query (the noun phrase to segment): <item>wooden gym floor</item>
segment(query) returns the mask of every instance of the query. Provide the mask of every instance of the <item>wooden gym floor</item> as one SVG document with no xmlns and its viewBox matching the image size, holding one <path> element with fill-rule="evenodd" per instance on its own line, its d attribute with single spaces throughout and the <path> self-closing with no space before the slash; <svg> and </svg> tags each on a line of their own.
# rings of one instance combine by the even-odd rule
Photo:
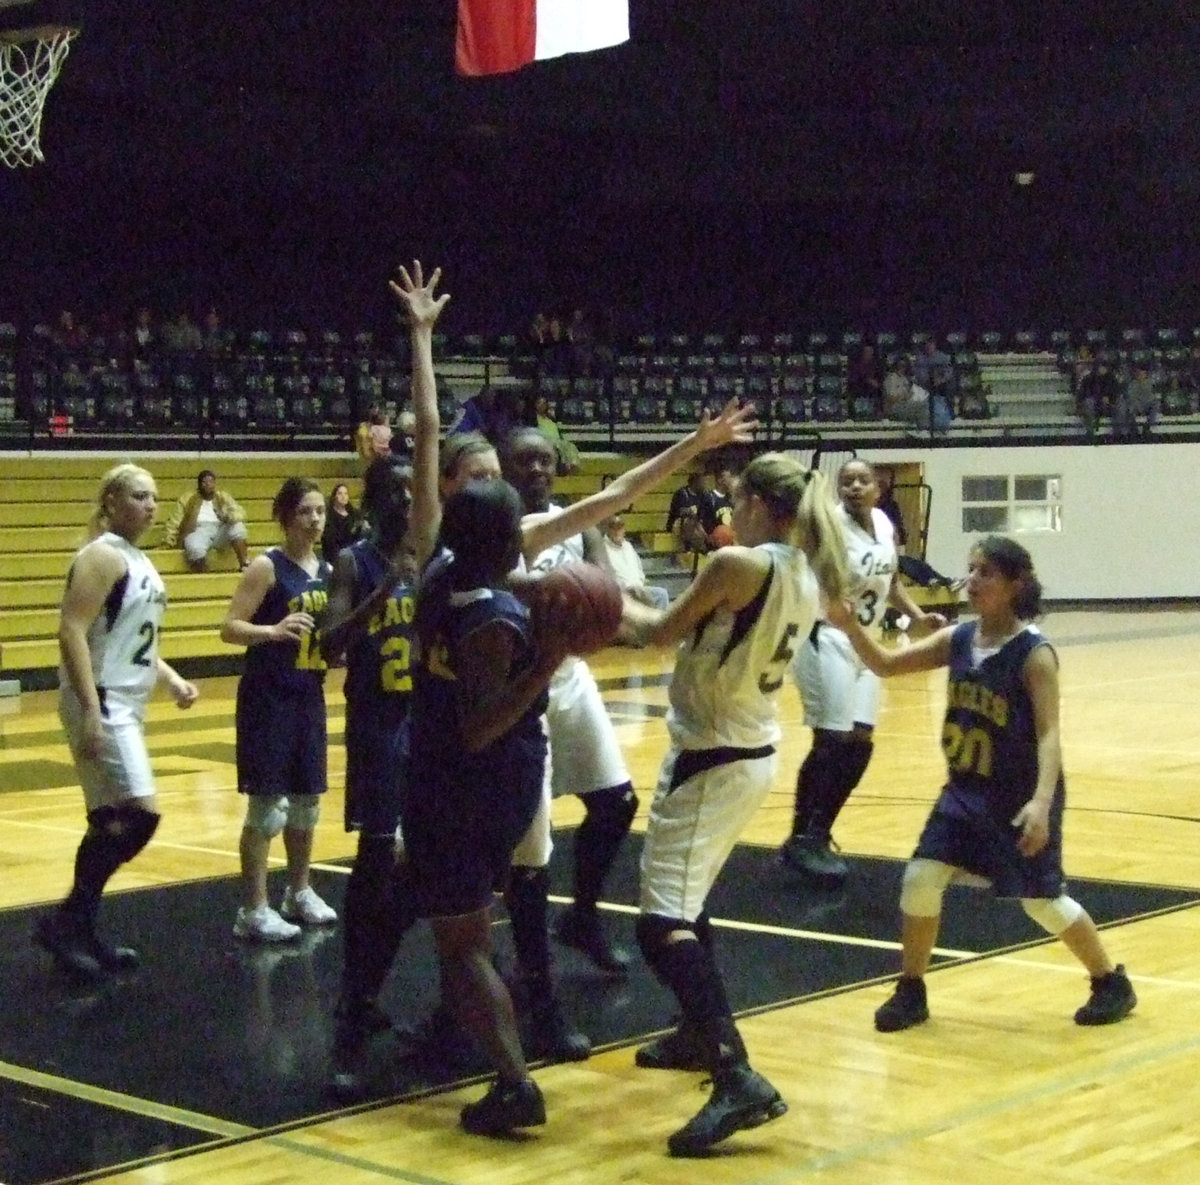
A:
<svg viewBox="0 0 1200 1185">
<path fill-rule="evenodd" d="M 730 863 L 712 902 L 724 964 L 752 1058 L 792 1106 L 781 1121 L 735 1137 L 704 1165 L 667 1159 L 663 1141 L 702 1104 L 701 1076 L 636 1070 L 636 1042 L 671 1022 L 671 1001 L 639 965 L 627 981 L 599 978 L 571 952 L 558 952 L 565 999 L 599 1046 L 589 1062 L 538 1069 L 550 1123 L 523 1138 L 491 1143 L 458 1132 L 459 1106 L 480 1092 L 473 1056 L 400 1059 L 387 1039 L 373 1048 L 373 1095 L 365 1105 L 337 1110 L 322 1092 L 340 949 L 338 932 L 310 935 L 292 952 L 246 950 L 230 938 L 242 804 L 233 789 L 232 679 L 204 680 L 202 701 L 187 715 L 156 701 L 147 728 L 165 816 L 152 846 L 117 877 L 101 915 L 109 930 L 141 947 L 146 963 L 136 975 L 87 993 L 60 982 L 27 938 L 38 908 L 62 895 L 83 824 L 81 801 L 49 692 L 0 701 L 0 953 L 6 990 L 0 1010 L 0 1180 L 15 1185 L 95 1178 L 140 1185 L 401 1182 L 447 1185 L 638 1182 L 779 1185 L 789 1181 L 998 1182 L 1032 1174 L 1061 1185 L 1192 1182 L 1200 1146 L 1191 1092 L 1200 1068 L 1200 866 L 1195 792 L 1200 761 L 1200 610 L 1146 608 L 1126 611 L 1052 612 L 1044 626 L 1061 651 L 1068 797 L 1066 860 L 1074 891 L 1102 923 L 1113 957 L 1127 964 L 1141 1001 L 1131 1019 L 1110 1029 L 1079 1029 L 1070 1020 L 1088 985 L 1062 947 L 1043 941 L 1015 906 L 961 890 L 951 894 L 930 987 L 932 1021 L 906 1034 L 877 1035 L 870 1022 L 896 964 L 895 903 L 899 872 L 940 782 L 939 734 L 945 672 L 887 684 L 873 763 L 835 830 L 853 869 L 842 893 L 811 891 L 778 868 L 773 851 L 787 831 L 794 772 L 809 743 L 795 692 L 785 691 L 781 780 Z M 645 807 L 663 749 L 668 654 L 612 649 L 594 662 Z M 339 903 L 354 839 L 340 830 L 342 697 L 337 673 L 330 681 L 331 791 L 317 841 L 318 887 Z M 427 937 L 407 938 L 386 998 L 398 1021 L 418 1021 L 435 998 Z M 614 875 L 607 917 L 616 937 L 631 944 L 637 836 Z M 557 805 L 556 905 L 569 893 L 570 830 L 580 811 L 570 799 Z"/>
</svg>

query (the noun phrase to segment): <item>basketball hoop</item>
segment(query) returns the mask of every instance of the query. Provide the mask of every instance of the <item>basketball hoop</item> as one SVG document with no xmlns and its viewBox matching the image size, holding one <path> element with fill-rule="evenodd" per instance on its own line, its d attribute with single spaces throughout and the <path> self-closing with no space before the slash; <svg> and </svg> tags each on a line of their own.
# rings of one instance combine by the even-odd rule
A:
<svg viewBox="0 0 1200 1185">
<path fill-rule="evenodd" d="M 57 78 L 71 42 L 79 30 L 64 26 L 48 25 L 28 29 L 0 31 L 0 162 L 9 167 L 30 166 L 44 159 L 39 140 L 43 108 L 47 95 Z"/>
</svg>

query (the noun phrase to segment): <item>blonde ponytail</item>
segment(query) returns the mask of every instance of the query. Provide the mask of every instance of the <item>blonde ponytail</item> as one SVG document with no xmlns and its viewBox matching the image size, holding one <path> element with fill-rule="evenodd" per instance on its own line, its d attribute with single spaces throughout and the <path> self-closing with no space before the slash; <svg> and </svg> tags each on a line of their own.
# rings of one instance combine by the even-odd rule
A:
<svg viewBox="0 0 1200 1185">
<path fill-rule="evenodd" d="M 774 521 L 785 528 L 788 542 L 804 551 L 827 598 L 844 598 L 849 586 L 845 541 L 834 512 L 834 506 L 826 479 L 819 471 L 806 468 L 795 456 L 782 453 L 766 453 L 754 458 L 742 473 L 741 482 L 753 493 L 762 499 Z"/>
<path fill-rule="evenodd" d="M 129 487 L 133 481 L 139 478 L 153 479 L 147 470 L 131 462 L 122 462 L 107 471 L 100 480 L 96 501 L 85 528 L 85 539 L 90 542 L 108 530 L 109 516 L 105 500 L 110 494 Z"/>
</svg>

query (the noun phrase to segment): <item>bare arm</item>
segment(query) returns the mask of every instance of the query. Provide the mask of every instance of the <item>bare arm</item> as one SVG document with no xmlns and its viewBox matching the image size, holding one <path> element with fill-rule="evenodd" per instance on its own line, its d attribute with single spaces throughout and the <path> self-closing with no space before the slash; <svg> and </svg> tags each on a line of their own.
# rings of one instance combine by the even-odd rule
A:
<svg viewBox="0 0 1200 1185">
<path fill-rule="evenodd" d="M 105 543 L 97 542 L 83 550 L 76 558 L 68 574 L 60 611 L 59 648 L 67 681 L 83 709 L 83 753 L 91 758 L 99 755 L 101 744 L 101 707 L 92 669 L 87 634 L 90 627 L 102 611 L 105 600 L 116 583 L 128 570 L 126 561 L 114 548 Z"/>
<path fill-rule="evenodd" d="M 1027 658 L 1022 670 L 1022 679 L 1032 701 L 1037 742 L 1038 772 L 1037 786 L 1032 797 L 1013 819 L 1013 825 L 1021 827 L 1022 833 L 1018 845 L 1023 855 L 1032 856 L 1044 848 L 1049 839 L 1049 815 L 1062 767 L 1060 728 L 1058 668 L 1056 657 L 1049 646 L 1038 646 Z"/>
<path fill-rule="evenodd" d="M 907 588 L 900 579 L 898 573 L 893 573 L 888 599 L 889 604 L 912 619 L 914 623 L 931 632 L 945 627 L 949 622 L 944 615 L 935 612 L 929 613 L 917 606 Z"/>
<path fill-rule="evenodd" d="M 157 662 L 157 679 L 160 684 L 165 684 L 179 709 L 186 709 L 191 707 L 199 697 L 199 691 L 193 683 L 184 679 L 164 660 L 159 658 Z"/>
<path fill-rule="evenodd" d="M 462 647 L 455 669 L 461 730 L 468 750 L 473 753 L 479 752 L 497 740 L 520 720 L 546 686 L 563 655 L 546 649 L 540 651 L 533 667 L 512 679 L 509 675 L 518 637 L 513 628 L 501 622 L 495 622 L 474 633 L 468 646 Z"/>
<path fill-rule="evenodd" d="M 390 287 L 404 309 L 409 321 L 412 351 L 412 405 L 415 419 L 413 469 L 413 500 L 410 516 L 409 537 L 416 555 L 418 568 L 423 567 L 433 551 L 440 522 L 440 502 L 438 490 L 438 442 L 440 429 L 432 344 L 433 327 L 451 297 L 447 294 L 434 298 L 442 269 L 434 269 L 426 285 L 420 261 L 414 261 L 411 274 L 403 265 L 398 270 L 399 281 L 390 281 Z"/>
<path fill-rule="evenodd" d="M 311 615 L 303 612 L 289 614 L 280 622 L 270 625 L 253 623 L 251 619 L 275 582 L 273 565 L 268 555 L 264 554 L 255 558 L 244 571 L 233 595 L 220 631 L 221 639 L 229 644 L 247 646 L 272 642 L 297 641 L 305 633 L 312 630 L 315 624 Z"/>
<path fill-rule="evenodd" d="M 626 596 L 625 623 L 635 641 L 656 646 L 670 646 L 688 634 L 715 609 L 724 608 L 735 612 L 749 603 L 759 591 L 770 569 L 770 561 L 763 553 L 750 548 L 731 546 L 717 551 L 680 597 L 662 611 L 654 610 Z"/>
<path fill-rule="evenodd" d="M 650 459 L 620 475 L 603 489 L 573 504 L 561 513 L 528 516 L 523 520 L 524 550 L 527 557 L 535 556 L 546 548 L 599 523 L 631 503 L 637 496 L 650 490 L 672 473 L 702 453 L 732 443 L 745 443 L 751 440 L 758 425 L 752 405 L 741 407 L 733 398 L 717 417 L 712 417 L 706 412 L 696 430 Z"/>
<path fill-rule="evenodd" d="M 854 615 L 852 606 L 842 602 L 830 602 L 826 607 L 826 617 L 829 622 L 846 633 L 859 657 L 870 670 L 881 677 L 936 669 L 948 665 L 952 627 L 946 627 L 901 649 L 885 649 L 861 628 Z"/>
</svg>

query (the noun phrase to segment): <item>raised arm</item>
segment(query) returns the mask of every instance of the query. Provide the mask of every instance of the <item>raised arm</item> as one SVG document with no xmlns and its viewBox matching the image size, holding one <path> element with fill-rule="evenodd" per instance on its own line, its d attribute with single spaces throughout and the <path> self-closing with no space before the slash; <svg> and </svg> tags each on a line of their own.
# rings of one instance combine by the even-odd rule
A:
<svg viewBox="0 0 1200 1185">
<path fill-rule="evenodd" d="M 593 526 L 627 506 L 638 496 L 653 488 L 667 477 L 702 453 L 733 443 L 749 443 L 758 425 L 752 405 L 741 406 L 734 398 L 713 418 L 706 410 L 698 428 L 650 459 L 620 475 L 601 490 L 573 504 L 561 513 L 526 516 L 522 523 L 524 552 L 528 557 Z"/>
<path fill-rule="evenodd" d="M 410 327 L 412 358 L 411 393 L 414 416 L 413 499 L 410 517 L 409 539 L 416 555 L 418 568 L 423 567 L 433 550 L 440 521 L 440 504 L 438 492 L 438 444 L 440 425 L 437 404 L 432 342 L 433 328 L 450 297 L 447 293 L 437 298 L 435 291 L 441 276 L 441 268 L 435 268 L 426 284 L 421 263 L 415 260 L 411 270 L 399 266 L 397 280 L 390 281 L 390 287 L 403 308 Z"/>
</svg>

